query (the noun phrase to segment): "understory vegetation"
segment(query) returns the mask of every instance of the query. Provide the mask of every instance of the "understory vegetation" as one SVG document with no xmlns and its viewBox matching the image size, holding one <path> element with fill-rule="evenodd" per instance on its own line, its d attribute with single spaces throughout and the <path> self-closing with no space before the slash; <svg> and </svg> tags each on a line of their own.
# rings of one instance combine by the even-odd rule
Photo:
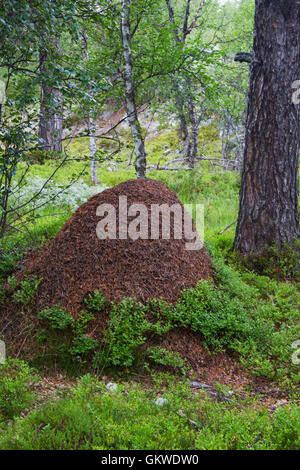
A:
<svg viewBox="0 0 300 470">
<path fill-rule="evenodd" d="M 236 219 L 238 205 L 239 175 L 235 172 L 213 169 L 205 162 L 200 162 L 195 170 L 173 172 L 153 171 L 147 176 L 166 182 L 184 203 L 203 203 L 205 210 L 205 242 L 213 261 L 214 281 L 200 282 L 196 288 L 185 291 L 175 306 L 158 299 L 143 305 L 132 299 L 124 299 L 119 305 L 109 304 L 101 292 L 95 291 L 85 299 L 85 307 L 76 320 L 58 304 L 38 312 L 41 326 L 36 333 L 37 347 L 36 356 L 29 361 L 10 358 L 0 369 L 0 414 L 2 425 L 0 448 L 5 449 L 287 449 L 299 448 L 300 419 L 298 401 L 299 365 L 292 362 L 293 344 L 300 337 L 299 316 L 299 295 L 296 282 L 299 277 L 299 249 L 287 247 L 281 250 L 273 248 L 258 258 L 245 261 L 232 251 L 234 225 L 219 236 L 220 231 Z M 82 180 L 36 211 L 37 217 L 28 220 L 27 231 L 7 237 L 1 247 L 0 280 L 0 305 L 11 301 L 21 313 L 33 296 L 41 279 L 26 276 L 20 284 L 14 277 L 28 248 L 36 249 L 57 233 L 76 207 L 100 190 L 128 179 L 128 172 L 97 169 L 101 186 L 89 186 L 87 174 L 82 176 Z M 257 406 L 258 396 L 233 394 L 228 400 L 226 388 L 220 383 L 218 395 L 220 399 L 215 400 L 200 390 L 198 394 L 192 393 L 188 383 L 194 371 L 181 352 L 171 351 L 160 344 L 165 336 L 176 329 L 193 332 L 209 354 L 223 353 L 235 358 L 238 364 L 253 376 L 263 378 L 289 395 L 288 404 L 271 413 L 264 406 Z M 52 399 L 42 400 L 34 386 L 46 366 L 51 369 L 51 364 L 75 379 L 85 373 L 78 385 Z M 101 342 L 87 335 L 88 326 L 98 312 L 110 308 L 110 318 Z M 30 180 L 39 185 L 53 164 L 49 161 L 32 165 Z M 71 170 L 68 163 L 56 176 L 55 189 L 66 186 Z M 102 373 L 118 378 L 117 391 L 110 391 L 101 379 Z M 47 346 L 48 359 L 40 356 L 38 345 Z M 82 162 L 73 162 L 73 171 L 81 171 Z M 143 375 L 151 377 L 152 386 L 143 384 Z M 161 407 L 155 403 L 159 395 L 167 400 Z"/>
<path fill-rule="evenodd" d="M 292 404 L 286 407 L 282 407 L 271 416 L 266 409 L 252 409 L 250 399 L 239 400 L 233 395 L 230 400 L 217 403 L 207 398 L 204 392 L 194 395 L 185 383 L 172 382 L 172 378 L 168 377 L 169 387 L 163 394 L 163 405 L 155 399 L 162 387 L 162 377 L 157 376 L 153 389 L 145 389 L 135 383 L 118 385 L 114 392 L 90 374 L 82 378 L 77 386 L 53 400 L 42 404 L 24 417 L 18 418 L 4 432 L 4 423 L 0 439 L 0 449 L 70 450 L 79 449 L 85 450 L 122 449 L 138 450 L 175 449 L 224 450 L 299 449 L 300 443 L 299 437 L 300 415 L 299 407 Z M 226 389 L 222 395 L 226 399 Z M 0 386 L 3 386 L 3 377 Z"/>
<path fill-rule="evenodd" d="M 300 450 L 300 243 L 299 239 L 300 67 L 300 1 L 255 0 L 5 0 L 0 7 L 0 450 Z"/>
</svg>

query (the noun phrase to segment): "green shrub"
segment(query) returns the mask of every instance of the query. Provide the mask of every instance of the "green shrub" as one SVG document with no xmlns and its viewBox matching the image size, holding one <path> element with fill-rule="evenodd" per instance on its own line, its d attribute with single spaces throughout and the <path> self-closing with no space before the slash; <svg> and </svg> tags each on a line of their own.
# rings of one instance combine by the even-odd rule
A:
<svg viewBox="0 0 300 470">
<path fill-rule="evenodd" d="M 83 334 L 84 333 L 89 322 L 93 320 L 95 318 L 94 314 L 88 311 L 83 311 L 81 312 L 80 312 L 75 320 L 74 319 L 72 325 L 73 331 L 75 336 L 79 336 Z"/>
<path fill-rule="evenodd" d="M 182 359 L 178 352 L 174 353 L 158 346 L 154 346 L 147 349 L 146 356 L 149 359 L 154 363 L 157 364 L 168 366 L 172 368 L 178 368 L 184 370 L 186 364 L 186 360 Z"/>
<path fill-rule="evenodd" d="M 96 290 L 95 290 L 93 294 L 88 294 L 88 295 L 84 300 L 85 303 L 88 309 L 93 310 L 100 311 L 104 305 L 106 301 L 106 300 L 103 294 L 100 292 Z"/>
<path fill-rule="evenodd" d="M 136 361 L 136 349 L 146 341 L 145 333 L 151 328 L 151 324 L 146 320 L 145 313 L 145 307 L 134 299 L 123 299 L 119 305 L 112 304 L 108 327 L 104 333 L 105 351 L 105 356 L 102 352 L 98 357 L 99 362 L 105 360 L 108 365 L 117 365 L 130 366 Z"/>
<path fill-rule="evenodd" d="M 0 285 L 0 305 L 3 305 L 5 303 L 6 299 L 6 289 L 5 287 Z"/>
<path fill-rule="evenodd" d="M 76 388 L 70 392 L 70 396 L 46 403 L 39 408 L 32 410 L 25 418 L 18 418 L 0 434 L 0 449 L 35 450 L 89 450 L 163 450 L 167 449 L 196 450 L 232 450 L 277 450 L 300 449 L 300 408 L 294 405 L 279 408 L 272 416 L 266 409 L 250 408 L 248 401 L 239 401 L 233 397 L 230 402 L 218 402 L 210 400 L 205 393 L 193 394 L 186 382 L 173 382 L 164 392 L 164 397 L 167 401 L 164 406 L 156 406 L 156 390 L 142 388 L 136 384 L 117 384 L 117 390 L 112 392 L 90 375 L 84 377 Z"/>
<path fill-rule="evenodd" d="M 260 275 L 265 275 L 278 280 L 292 279 L 299 280 L 300 278 L 300 244 L 299 241 L 293 244 L 280 247 L 276 245 L 265 248 L 262 253 L 255 255 L 251 255 L 245 258 L 235 255 L 238 262 L 241 263 L 242 267 L 253 270 Z"/>
<path fill-rule="evenodd" d="M 224 410 L 218 405 L 213 409 L 207 410 L 207 416 L 206 420 L 209 424 L 204 426 L 198 434 L 195 445 L 197 449 L 202 450 L 293 450 L 300 449 L 300 408 L 296 406 L 281 408 L 271 417 L 266 409 L 257 410 L 249 409 L 234 413 L 233 410 Z"/>
<path fill-rule="evenodd" d="M 61 158 L 62 158 L 62 153 L 56 152 L 57 151 L 35 149 L 27 153 L 27 160 L 32 164 L 37 164 L 42 165 L 48 160 L 57 160 Z"/>
<path fill-rule="evenodd" d="M 15 303 L 19 303 L 25 306 L 29 304 L 37 289 L 42 279 L 38 279 L 36 275 L 29 276 L 25 275 L 23 281 L 17 281 L 14 276 L 8 278 L 8 283 L 10 288 L 13 292 L 12 298 Z"/>
<path fill-rule="evenodd" d="M 247 273 L 239 273 L 233 268 L 225 265 L 221 258 L 213 256 L 217 286 L 210 281 L 199 282 L 195 288 L 184 291 L 175 306 L 169 305 L 161 300 L 151 300 L 144 306 L 132 299 L 125 299 L 118 305 L 112 305 L 108 327 L 104 336 L 104 348 L 96 354 L 95 364 L 130 366 L 135 365 L 139 357 L 139 347 L 152 335 L 163 336 L 172 328 L 189 328 L 197 334 L 205 347 L 213 352 L 232 351 L 239 354 L 241 362 L 248 370 L 254 374 L 285 381 L 290 379 L 297 380 L 298 366 L 291 361 L 293 341 L 298 339 L 300 332 L 299 296 L 296 287 Z M 167 361 L 158 345 L 158 349 L 151 350 L 152 362 Z"/>
<path fill-rule="evenodd" d="M 73 319 L 71 315 L 65 311 L 65 309 L 60 308 L 59 304 L 57 304 L 53 307 L 48 307 L 40 312 L 38 316 L 39 320 L 47 320 L 49 323 L 52 329 L 64 330 L 69 327 L 73 324 Z"/>
<path fill-rule="evenodd" d="M 30 385 L 39 379 L 31 368 L 24 362 L 20 360 L 8 358 L 5 364 L 0 364 L 0 419 L 1 415 L 5 419 L 10 419 L 20 414 L 20 412 L 33 403 L 33 394 L 30 389 Z"/>
<path fill-rule="evenodd" d="M 71 360 L 73 356 L 80 357 L 96 349 L 98 345 L 98 341 L 90 337 L 85 334 L 86 329 L 89 322 L 94 319 L 94 314 L 88 311 L 81 311 L 75 320 L 72 315 L 68 313 L 57 304 L 53 307 L 48 307 L 40 312 L 38 316 L 40 320 L 47 320 L 49 326 L 48 330 L 37 331 L 37 336 L 40 341 L 47 341 L 51 350 L 51 353 L 57 357 L 61 356 L 65 359 L 69 355 Z M 57 331 L 58 329 L 60 331 L 62 336 L 58 336 Z"/>
<path fill-rule="evenodd" d="M 94 319 L 94 315 L 90 312 L 86 311 L 82 311 L 78 316 L 76 320 L 73 320 L 72 329 L 73 335 L 74 337 L 70 351 L 72 355 L 79 356 L 83 355 L 95 349 L 98 345 L 98 341 L 92 338 L 85 335 L 86 328 L 89 322 Z"/>
<path fill-rule="evenodd" d="M 0 282 L 2 282 L 9 276 L 15 272 L 18 268 L 19 262 L 22 256 L 20 252 L 16 251 L 11 251 L 13 252 L 5 252 L 0 255 Z"/>
<path fill-rule="evenodd" d="M 94 339 L 83 334 L 74 337 L 71 348 L 70 349 L 70 353 L 75 356 L 82 356 L 96 349 L 98 345 L 98 341 Z"/>
</svg>

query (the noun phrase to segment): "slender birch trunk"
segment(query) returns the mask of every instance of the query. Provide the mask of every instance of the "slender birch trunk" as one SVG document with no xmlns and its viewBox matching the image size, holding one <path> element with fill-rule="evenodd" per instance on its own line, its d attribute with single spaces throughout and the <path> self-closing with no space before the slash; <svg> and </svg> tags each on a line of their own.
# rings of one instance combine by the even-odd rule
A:
<svg viewBox="0 0 300 470">
<path fill-rule="evenodd" d="M 91 183 L 96 185 L 98 184 L 97 171 L 97 161 L 96 157 L 97 149 L 97 141 L 95 136 L 96 132 L 96 122 L 93 110 L 89 106 L 88 117 L 88 123 L 89 143 L 89 147 L 91 160 L 90 165 L 90 175 Z M 84 28 L 81 33 L 82 41 L 82 50 L 84 61 L 87 61 L 88 57 L 88 43 Z M 92 97 L 92 91 L 90 88 L 89 93 Z"/>
<path fill-rule="evenodd" d="M 131 131 L 135 146 L 136 160 L 135 166 L 136 170 L 137 178 L 141 178 L 145 177 L 146 171 L 146 156 L 144 142 L 139 121 L 138 116 L 135 98 L 135 91 L 133 73 L 133 67 L 130 43 L 130 0 L 122 0 L 121 24 L 121 28 L 123 48 L 123 56 L 125 67 L 124 79 L 125 85 L 126 110 Z"/>
<path fill-rule="evenodd" d="M 93 116 L 91 114 L 89 111 L 88 126 L 90 136 L 89 141 L 90 157 L 91 155 L 90 172 L 91 182 L 96 185 L 98 184 L 97 171 L 97 159 L 95 158 L 97 151 L 97 144 L 95 136 L 96 130 L 95 120 Z"/>
<path fill-rule="evenodd" d="M 190 167 L 190 168 L 194 168 L 196 163 L 197 156 L 198 150 L 199 125 L 199 120 L 197 116 L 196 105 L 194 100 L 192 96 L 190 96 L 189 99 L 189 113 L 191 124 L 191 130 L 190 147 L 189 152 L 186 158 Z"/>
<path fill-rule="evenodd" d="M 188 112 L 191 129 L 189 128 L 183 101 L 179 95 L 180 91 L 178 84 L 175 82 L 175 88 L 178 93 L 175 100 L 178 116 L 180 123 L 180 135 L 183 143 L 181 157 L 187 163 L 190 168 L 194 168 L 198 152 L 198 140 L 200 120 L 197 118 L 196 103 L 194 98 L 192 95 L 192 86 L 190 78 L 188 76 L 187 80 Z M 186 0 L 186 4 L 185 19 L 182 28 L 179 30 L 175 23 L 175 15 L 171 0 L 165 0 L 168 11 L 169 19 L 174 28 L 175 42 L 177 46 L 181 46 L 185 44 L 188 35 L 195 26 L 203 7 L 205 1 L 202 0 L 199 5 L 199 10 L 189 26 L 188 24 L 190 13 L 191 0 Z"/>
</svg>

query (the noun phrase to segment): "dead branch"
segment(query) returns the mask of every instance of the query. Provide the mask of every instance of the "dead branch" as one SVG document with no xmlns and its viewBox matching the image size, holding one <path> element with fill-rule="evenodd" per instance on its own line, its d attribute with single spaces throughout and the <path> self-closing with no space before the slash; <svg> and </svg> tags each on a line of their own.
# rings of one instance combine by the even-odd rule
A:
<svg viewBox="0 0 300 470">
<path fill-rule="evenodd" d="M 221 235 L 223 233 L 232 226 L 237 223 L 238 219 L 236 220 L 229 225 L 219 232 L 218 231 L 217 235 Z"/>
</svg>

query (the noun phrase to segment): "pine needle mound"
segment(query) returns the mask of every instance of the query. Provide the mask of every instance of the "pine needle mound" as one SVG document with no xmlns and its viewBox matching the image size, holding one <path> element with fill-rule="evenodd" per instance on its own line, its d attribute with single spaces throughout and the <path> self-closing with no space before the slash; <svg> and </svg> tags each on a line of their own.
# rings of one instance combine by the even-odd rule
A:
<svg viewBox="0 0 300 470">
<path fill-rule="evenodd" d="M 186 249 L 186 238 L 174 239 L 174 218 L 171 214 L 171 239 L 162 239 L 160 230 L 159 239 L 118 239 L 112 239 L 100 240 L 96 233 L 96 227 L 101 218 L 95 214 L 97 209 L 101 204 L 111 204 L 116 210 L 117 228 L 119 219 L 119 196 L 127 196 L 128 207 L 134 203 L 144 204 L 148 208 L 150 234 L 151 205 L 156 204 L 182 204 L 174 193 L 162 182 L 149 179 L 127 181 L 93 196 L 76 211 L 55 237 L 25 261 L 26 274 L 36 276 L 42 280 L 34 297 L 33 302 L 38 312 L 48 306 L 59 305 L 75 315 L 84 308 L 84 300 L 88 294 L 97 290 L 103 293 L 108 300 L 118 303 L 125 297 L 133 297 L 144 303 L 149 299 L 160 298 L 172 303 L 178 299 L 182 290 L 196 285 L 198 281 L 212 277 L 212 269 L 209 256 L 205 248 L 190 251 Z M 128 223 L 137 217 L 128 217 Z"/>
</svg>

